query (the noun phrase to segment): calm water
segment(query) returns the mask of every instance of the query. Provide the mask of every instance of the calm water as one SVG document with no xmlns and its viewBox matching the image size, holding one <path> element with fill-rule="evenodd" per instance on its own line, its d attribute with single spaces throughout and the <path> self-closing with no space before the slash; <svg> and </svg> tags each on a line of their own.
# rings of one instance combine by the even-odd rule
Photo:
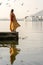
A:
<svg viewBox="0 0 43 65">
<path fill-rule="evenodd" d="M 43 65 L 43 22 L 39 21 L 38 22 L 29 22 L 29 21 L 26 22 L 26 21 L 19 21 L 19 22 L 21 26 L 19 28 L 17 28 L 17 30 L 19 32 L 19 40 L 18 40 L 18 45 L 14 45 L 13 44 L 6 47 L 2 46 L 2 47 L 0 47 L 0 65 Z M 2 21 L 0 25 L 1 27 L 0 27 L 0 31 L 11 31 L 9 30 L 9 22 L 5 22 L 2 24 Z M 6 26 L 5 24 L 7 24 Z M 2 24 L 2 25 L 1 24 Z"/>
</svg>

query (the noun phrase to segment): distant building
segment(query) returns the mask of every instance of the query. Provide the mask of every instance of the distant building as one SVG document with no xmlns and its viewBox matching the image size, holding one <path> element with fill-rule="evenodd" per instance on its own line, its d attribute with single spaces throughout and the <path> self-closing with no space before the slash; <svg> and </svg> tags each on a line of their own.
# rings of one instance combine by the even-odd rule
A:
<svg viewBox="0 0 43 65">
<path fill-rule="evenodd" d="M 31 21 L 33 19 L 29 16 L 25 16 L 25 21 Z"/>
<path fill-rule="evenodd" d="M 32 15 L 32 21 L 43 21 L 43 9 L 42 11 L 35 13 L 37 14 Z"/>
</svg>

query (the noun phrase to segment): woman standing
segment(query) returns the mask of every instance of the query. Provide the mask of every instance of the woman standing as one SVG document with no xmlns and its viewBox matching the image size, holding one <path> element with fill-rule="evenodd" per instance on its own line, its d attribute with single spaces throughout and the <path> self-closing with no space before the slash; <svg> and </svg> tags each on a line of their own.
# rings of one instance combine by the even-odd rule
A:
<svg viewBox="0 0 43 65">
<path fill-rule="evenodd" d="M 10 18 L 10 30 L 12 31 L 16 31 L 16 28 L 20 26 L 17 21 L 16 18 L 15 13 L 14 15 L 14 11 L 15 10 L 11 9 Z"/>
</svg>

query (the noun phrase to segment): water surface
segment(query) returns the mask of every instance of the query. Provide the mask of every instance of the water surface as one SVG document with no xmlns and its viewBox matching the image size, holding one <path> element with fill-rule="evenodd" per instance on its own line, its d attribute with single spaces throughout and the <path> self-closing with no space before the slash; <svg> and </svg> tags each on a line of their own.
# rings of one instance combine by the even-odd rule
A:
<svg viewBox="0 0 43 65">
<path fill-rule="evenodd" d="M 16 31 L 18 31 L 19 32 L 19 40 L 18 40 L 18 45 L 13 45 L 11 46 L 10 44 L 9 46 L 6 47 L 0 47 L 0 65 L 11 65 L 12 64 L 12 65 L 43 65 L 43 21 L 42 22 L 41 21 L 36 21 L 36 22 L 34 21 L 34 22 L 30 22 L 30 21 L 18 21 L 21 26 L 19 28 L 18 27 Z M 9 30 L 9 22 L 6 22 L 7 25 L 5 25 L 5 22 L 2 24 L 2 21 L 0 25 L 2 26 L 0 27 L 0 31 L 11 31 Z M 11 53 L 10 52 L 11 49 L 13 49 L 13 52 L 14 52 L 12 57 L 11 57 Z M 12 63 L 11 63 L 11 59 L 12 59 Z M 2 30 L 2 29 L 4 29 Z M 14 51 L 14 50 L 16 50 Z M 1 24 L 2 24 L 2 25 Z M 14 53 L 15 53 L 15 54 Z M 15 56 L 14 56 L 15 55 Z"/>
</svg>

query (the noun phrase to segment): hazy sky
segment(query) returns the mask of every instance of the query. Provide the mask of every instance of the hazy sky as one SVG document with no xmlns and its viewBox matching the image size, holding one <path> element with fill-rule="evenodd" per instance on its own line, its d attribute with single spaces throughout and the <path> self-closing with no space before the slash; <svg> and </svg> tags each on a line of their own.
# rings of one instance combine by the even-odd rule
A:
<svg viewBox="0 0 43 65">
<path fill-rule="evenodd" d="M 7 18 L 9 18 L 10 10 L 13 8 L 17 18 L 25 17 L 25 16 L 33 14 L 41 10 L 43 10 L 43 0 L 0 0 L 0 18 L 4 18 L 2 17 Z"/>
<path fill-rule="evenodd" d="M 0 0 L 0 18 L 10 18 L 10 12 L 13 7 L 14 11 L 14 12 L 17 18 L 22 18 L 28 15 L 28 16 L 33 14 L 39 11 L 43 10 L 43 0 Z M 0 31 L 10 31 L 9 26 L 10 28 L 10 21 L 0 21 Z"/>
</svg>

